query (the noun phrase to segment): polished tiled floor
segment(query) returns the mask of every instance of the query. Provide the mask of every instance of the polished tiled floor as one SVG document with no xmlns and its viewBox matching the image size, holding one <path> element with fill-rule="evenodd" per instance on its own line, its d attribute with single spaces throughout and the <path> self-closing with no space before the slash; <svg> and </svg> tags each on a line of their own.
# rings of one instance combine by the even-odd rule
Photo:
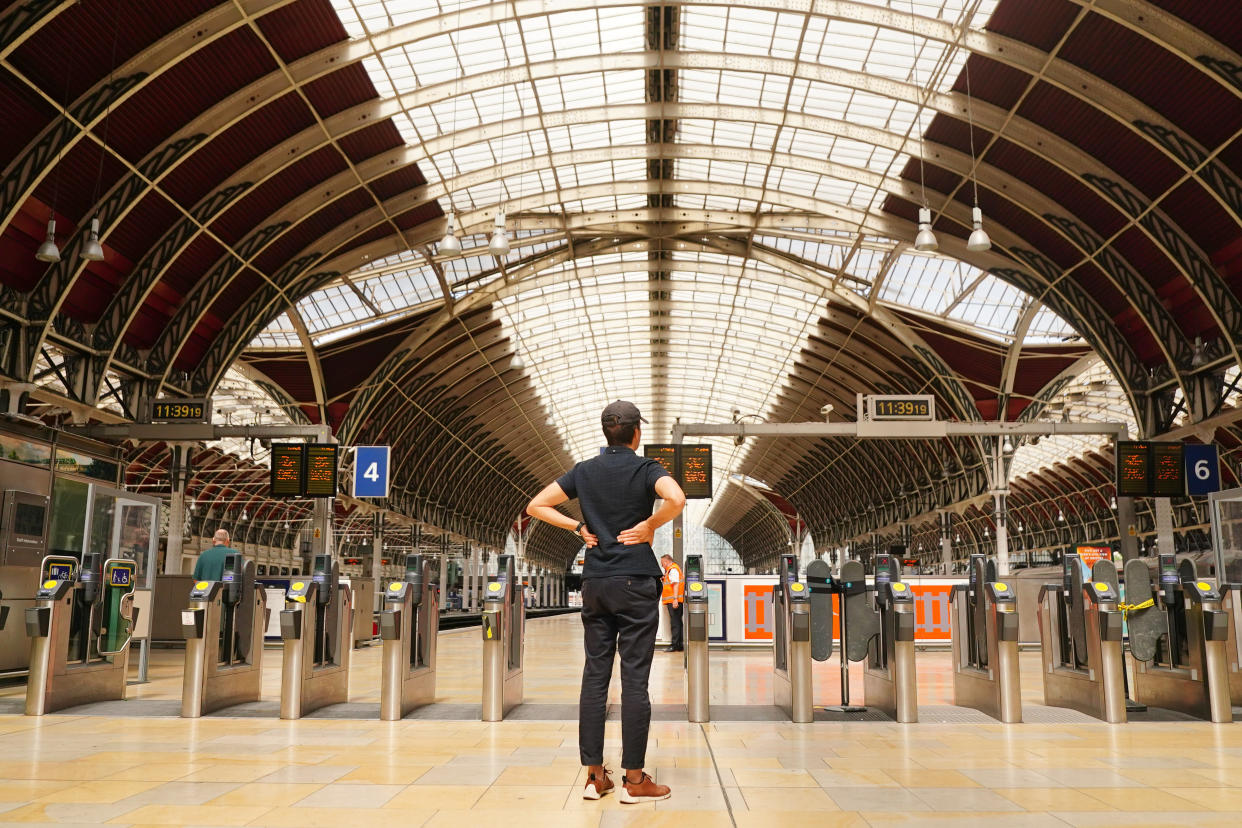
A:
<svg viewBox="0 0 1242 828">
<path fill-rule="evenodd" d="M 449 826 L 502 824 L 505 828 L 632 825 L 809 826 L 914 824 L 971 825 L 1237 825 L 1242 806 L 1242 726 L 1201 723 L 1057 724 L 725 723 L 654 722 L 648 764 L 658 779 L 675 787 L 673 799 L 658 803 L 622 807 L 615 797 L 592 803 L 580 799 L 581 776 L 573 721 L 401 721 L 306 719 L 296 722 L 222 716 L 189 721 L 172 718 L 74 715 L 0 716 L 0 824 L 67 823 L 128 825 Z M 581 663 L 579 626 L 575 616 L 531 621 L 527 635 L 526 701 L 538 704 L 572 704 Z M 770 703 L 770 655 L 765 652 L 713 653 L 712 699 L 716 704 Z M 441 634 L 437 701 L 462 704 L 479 702 L 478 630 Z M 135 710 L 146 700 L 178 698 L 180 690 L 180 653 L 156 651 L 150 684 L 130 688 Z M 952 690 L 946 653 L 919 653 L 921 704 L 947 704 Z M 659 652 L 651 685 L 655 704 L 683 701 L 681 658 Z M 379 648 L 356 651 L 351 701 L 377 700 Z M 833 704 L 839 697 L 835 661 L 816 667 L 816 703 Z M 1042 700 L 1034 660 L 1024 653 L 1024 698 L 1033 704 Z M 264 698 L 278 697 L 279 651 L 268 650 Z M 619 755 L 619 726 L 609 724 L 609 756 Z M 21 686 L 0 689 L 0 700 L 21 697 Z M 861 675 L 854 676 L 855 701 L 861 697 Z"/>
</svg>

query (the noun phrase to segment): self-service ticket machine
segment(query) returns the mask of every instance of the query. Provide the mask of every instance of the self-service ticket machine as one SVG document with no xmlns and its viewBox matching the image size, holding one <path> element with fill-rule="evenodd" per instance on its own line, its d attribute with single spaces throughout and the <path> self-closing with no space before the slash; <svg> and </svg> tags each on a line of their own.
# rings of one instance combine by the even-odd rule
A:
<svg viewBox="0 0 1242 828">
<path fill-rule="evenodd" d="M 515 579 L 515 563 L 512 555 L 498 555 L 497 560 L 497 573 L 486 585 L 482 618 L 483 654 L 482 721 L 500 721 L 515 706 L 523 702 L 523 661 L 525 612 L 520 583 Z"/>
<path fill-rule="evenodd" d="M 708 655 L 708 593 L 704 579 L 702 555 L 686 555 L 684 568 L 686 625 L 685 630 L 687 719 L 691 722 L 710 722 Z"/>
<path fill-rule="evenodd" d="M 379 621 L 382 655 L 380 718 L 387 721 L 400 720 L 417 707 L 433 702 L 435 695 L 436 650 L 439 620 L 437 585 L 434 581 L 432 562 L 419 555 L 409 555 L 403 580 L 389 582 L 385 587 Z"/>
<path fill-rule="evenodd" d="M 344 703 L 347 699 L 353 623 L 350 591 L 348 586 L 340 583 L 338 564 L 328 555 L 316 555 L 309 580 L 293 578 L 286 593 L 286 608 L 280 612 L 280 626 L 283 643 L 280 712 L 281 719 L 297 719 L 309 712 L 331 704 Z"/>
<path fill-rule="evenodd" d="M 258 701 L 261 695 L 261 661 L 268 616 L 263 589 L 255 589 L 255 564 L 237 552 L 226 555 L 221 581 L 196 581 L 191 588 L 188 608 L 181 613 L 182 629 L 186 644 L 181 717 L 195 718 L 232 705 Z"/>
<path fill-rule="evenodd" d="M 1018 662 L 1018 619 L 1016 594 L 1012 586 L 997 579 L 994 562 L 981 555 L 971 555 L 968 584 L 955 586 L 952 591 L 951 631 L 954 675 L 954 704 L 977 709 L 1003 722 L 1010 723 L 1023 721 Z"/>
<path fill-rule="evenodd" d="M 1071 708 L 1111 723 L 1122 723 L 1127 720 L 1122 652 L 1122 614 L 1119 608 L 1120 596 L 1116 569 L 1110 560 L 1097 561 L 1091 571 L 1091 579 L 1084 581 L 1084 567 L 1078 554 L 1065 554 L 1063 561 L 1062 582 L 1041 586 L 1037 607 L 1041 643 L 1044 701 L 1045 705 Z"/>
<path fill-rule="evenodd" d="M 1173 554 L 1159 554 L 1154 586 L 1150 568 L 1144 560 L 1131 559 L 1124 568 L 1126 589 L 1130 650 L 1134 663 L 1133 699 L 1141 704 L 1169 709 L 1218 722 L 1233 721 L 1226 647 L 1229 624 L 1228 615 L 1222 607 L 1223 593 L 1213 580 L 1199 577 L 1193 560 L 1185 559 L 1179 566 Z"/>
<path fill-rule="evenodd" d="M 98 553 L 84 553 L 81 563 L 74 557 L 48 555 L 42 563 L 35 605 L 25 611 L 26 631 L 31 640 L 31 654 L 26 699 L 26 715 L 41 715 L 81 704 L 126 698 L 129 646 L 138 611 L 132 606 L 138 564 L 126 558 L 102 559 Z"/>
<path fill-rule="evenodd" d="M 810 592 L 806 583 L 798 580 L 797 560 L 795 555 L 780 555 L 779 578 L 773 594 L 775 615 L 773 692 L 775 705 L 785 711 L 796 724 L 813 722 L 813 696 L 811 674 L 811 637 Z"/>
<path fill-rule="evenodd" d="M 903 723 L 918 722 L 917 683 L 914 649 L 915 620 L 913 595 L 908 586 L 901 582 L 901 560 L 890 554 L 877 554 L 875 560 L 874 595 L 873 615 L 879 624 L 862 624 L 863 630 L 876 629 L 869 641 L 864 673 L 864 701 L 867 706 L 877 708 Z M 850 625 L 856 624 L 856 618 L 850 617 Z"/>
</svg>

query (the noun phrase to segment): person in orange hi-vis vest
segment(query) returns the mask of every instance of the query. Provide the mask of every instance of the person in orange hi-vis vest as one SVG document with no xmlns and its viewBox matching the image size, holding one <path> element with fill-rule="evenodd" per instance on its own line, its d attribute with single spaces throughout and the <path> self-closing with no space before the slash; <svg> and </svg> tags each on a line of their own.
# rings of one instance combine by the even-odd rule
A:
<svg viewBox="0 0 1242 828">
<path fill-rule="evenodd" d="M 684 580 L 682 570 L 669 554 L 661 556 L 661 562 L 664 572 L 661 602 L 667 606 L 670 632 L 670 646 L 666 648 L 665 652 L 679 652 L 684 650 L 682 607 L 684 599 Z"/>
</svg>

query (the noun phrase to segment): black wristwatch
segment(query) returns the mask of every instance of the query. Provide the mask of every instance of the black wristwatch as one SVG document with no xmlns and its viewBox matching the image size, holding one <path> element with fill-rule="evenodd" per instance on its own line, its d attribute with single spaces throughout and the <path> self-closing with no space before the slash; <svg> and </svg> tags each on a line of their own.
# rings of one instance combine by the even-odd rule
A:
<svg viewBox="0 0 1242 828">
<path fill-rule="evenodd" d="M 582 528 L 586 525 L 584 521 L 580 521 L 577 525 L 574 530 L 573 530 L 575 534 L 580 534 Z"/>
</svg>

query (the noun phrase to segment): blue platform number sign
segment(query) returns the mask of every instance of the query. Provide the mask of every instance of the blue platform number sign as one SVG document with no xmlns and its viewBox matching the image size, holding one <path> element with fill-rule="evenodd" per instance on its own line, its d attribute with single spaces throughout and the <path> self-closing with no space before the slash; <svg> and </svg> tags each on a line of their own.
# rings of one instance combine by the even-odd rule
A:
<svg viewBox="0 0 1242 828">
<path fill-rule="evenodd" d="M 1202 445 L 1187 443 L 1185 447 L 1185 469 L 1186 489 L 1188 495 L 1206 495 L 1220 490 L 1220 476 L 1217 446 L 1213 444 Z"/>
<path fill-rule="evenodd" d="M 354 483 L 354 497 L 387 497 L 389 493 L 389 468 L 390 446 L 360 446 L 355 448 Z"/>
</svg>

